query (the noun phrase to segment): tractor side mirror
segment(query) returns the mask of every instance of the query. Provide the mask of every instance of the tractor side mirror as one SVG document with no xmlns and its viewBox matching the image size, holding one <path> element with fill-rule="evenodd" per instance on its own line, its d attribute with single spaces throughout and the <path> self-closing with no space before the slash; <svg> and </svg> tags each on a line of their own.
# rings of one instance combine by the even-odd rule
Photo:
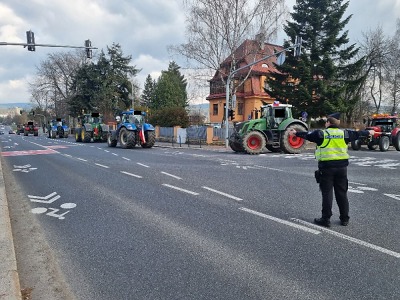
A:
<svg viewBox="0 0 400 300">
<path fill-rule="evenodd" d="M 117 123 L 119 123 L 121 121 L 121 117 L 120 116 L 116 116 L 116 118 L 115 118 Z"/>
</svg>

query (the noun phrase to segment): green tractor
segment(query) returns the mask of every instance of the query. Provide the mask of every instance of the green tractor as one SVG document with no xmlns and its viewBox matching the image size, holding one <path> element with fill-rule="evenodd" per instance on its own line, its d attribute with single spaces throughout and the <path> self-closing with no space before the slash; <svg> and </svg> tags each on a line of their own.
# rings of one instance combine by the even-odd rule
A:
<svg viewBox="0 0 400 300">
<path fill-rule="evenodd" d="M 292 115 L 292 105 L 286 104 L 281 104 L 274 102 L 275 103 L 261 106 L 261 118 L 238 123 L 235 124 L 234 130 L 229 139 L 229 145 L 234 152 L 244 152 L 250 154 L 260 154 L 265 148 L 272 152 L 281 152 L 293 154 L 301 153 L 305 149 L 306 143 L 304 139 L 294 136 L 289 136 L 289 130 L 294 129 L 297 131 L 308 131 L 308 125 L 299 119 L 294 119 Z"/>
<path fill-rule="evenodd" d="M 81 142 L 88 143 L 92 141 L 97 142 L 107 142 L 107 135 L 109 131 L 109 126 L 103 123 L 103 119 L 102 115 L 96 112 L 97 113 L 86 114 L 78 118 L 79 125 L 75 130 L 75 138 L 76 142 Z"/>
</svg>

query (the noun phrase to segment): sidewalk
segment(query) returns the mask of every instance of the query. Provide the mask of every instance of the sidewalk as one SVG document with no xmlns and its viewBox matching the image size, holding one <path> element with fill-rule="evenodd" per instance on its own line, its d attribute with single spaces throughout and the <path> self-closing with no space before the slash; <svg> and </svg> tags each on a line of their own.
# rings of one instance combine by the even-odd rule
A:
<svg viewBox="0 0 400 300">
<path fill-rule="evenodd" d="M 19 278 L 17 268 L 16 258 L 15 254 L 9 214 L 7 199 L 5 191 L 5 184 L 2 170 L 1 159 L 0 162 L 0 300 L 21 300 L 22 298 L 20 288 Z"/>
</svg>

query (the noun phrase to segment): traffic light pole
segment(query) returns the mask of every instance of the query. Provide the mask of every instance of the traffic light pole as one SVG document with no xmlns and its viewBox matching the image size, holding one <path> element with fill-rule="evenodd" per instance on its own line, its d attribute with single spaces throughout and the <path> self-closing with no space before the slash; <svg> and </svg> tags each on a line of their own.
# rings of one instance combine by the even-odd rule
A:
<svg viewBox="0 0 400 300">
<path fill-rule="evenodd" d="M 297 37 L 296 40 L 296 44 L 293 45 L 282 50 L 271 55 L 266 56 L 249 64 L 232 71 L 229 75 L 226 82 L 226 95 L 225 122 L 226 120 L 225 129 L 225 147 L 228 148 L 229 146 L 229 124 L 228 120 L 229 100 L 229 91 L 231 82 L 235 74 L 242 70 L 250 67 L 254 65 L 271 57 L 276 56 L 287 51 L 291 49 L 295 49 L 295 56 L 299 56 L 300 55 L 301 47 L 301 38 Z"/>
</svg>

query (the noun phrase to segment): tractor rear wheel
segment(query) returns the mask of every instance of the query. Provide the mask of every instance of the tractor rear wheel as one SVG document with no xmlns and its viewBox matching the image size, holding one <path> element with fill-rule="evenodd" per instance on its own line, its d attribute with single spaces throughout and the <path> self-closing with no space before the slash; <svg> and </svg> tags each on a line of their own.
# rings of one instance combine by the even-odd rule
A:
<svg viewBox="0 0 400 300">
<path fill-rule="evenodd" d="M 91 142 L 91 132 L 85 131 L 87 130 L 83 127 L 81 132 L 81 136 L 82 142 L 87 143 Z"/>
<path fill-rule="evenodd" d="M 281 136 L 281 140 L 280 144 L 282 149 L 284 153 L 294 154 L 298 154 L 305 150 L 306 143 L 305 139 L 296 136 L 292 136 L 288 134 L 291 129 L 297 130 L 295 131 L 300 132 L 306 131 L 305 127 L 299 124 L 293 124 L 289 126 L 285 129 L 285 130 Z"/>
<path fill-rule="evenodd" d="M 123 149 L 132 148 L 132 142 L 134 145 L 135 137 L 135 136 L 133 132 L 129 132 L 126 128 L 121 128 L 119 135 L 119 140 L 120 144 Z"/>
<path fill-rule="evenodd" d="M 260 154 L 263 149 L 266 145 L 266 141 L 265 137 L 261 132 L 257 131 L 251 131 L 245 135 L 243 139 L 242 145 L 246 153 L 251 154 Z"/>
<path fill-rule="evenodd" d="M 154 146 L 155 142 L 155 131 L 146 131 L 144 132 L 146 143 L 142 144 L 141 146 L 144 148 L 150 148 Z"/>
<path fill-rule="evenodd" d="M 107 134 L 107 141 L 108 147 L 116 147 L 117 145 L 117 141 L 118 143 L 117 139 L 113 139 L 113 136 L 111 132 Z"/>
<path fill-rule="evenodd" d="M 393 145 L 397 151 L 400 151 L 400 131 L 393 139 Z"/>
<path fill-rule="evenodd" d="M 357 139 L 358 140 L 355 140 L 351 141 L 351 148 L 356 151 L 359 150 L 360 150 L 361 146 L 361 141 Z"/>
<path fill-rule="evenodd" d="M 82 142 L 81 135 L 81 130 L 80 128 L 76 128 L 75 131 L 75 141 L 78 142 Z"/>
<path fill-rule="evenodd" d="M 381 152 L 384 152 L 388 150 L 390 145 L 390 140 L 388 136 L 381 136 L 380 140 L 379 141 L 379 148 Z"/>
</svg>

